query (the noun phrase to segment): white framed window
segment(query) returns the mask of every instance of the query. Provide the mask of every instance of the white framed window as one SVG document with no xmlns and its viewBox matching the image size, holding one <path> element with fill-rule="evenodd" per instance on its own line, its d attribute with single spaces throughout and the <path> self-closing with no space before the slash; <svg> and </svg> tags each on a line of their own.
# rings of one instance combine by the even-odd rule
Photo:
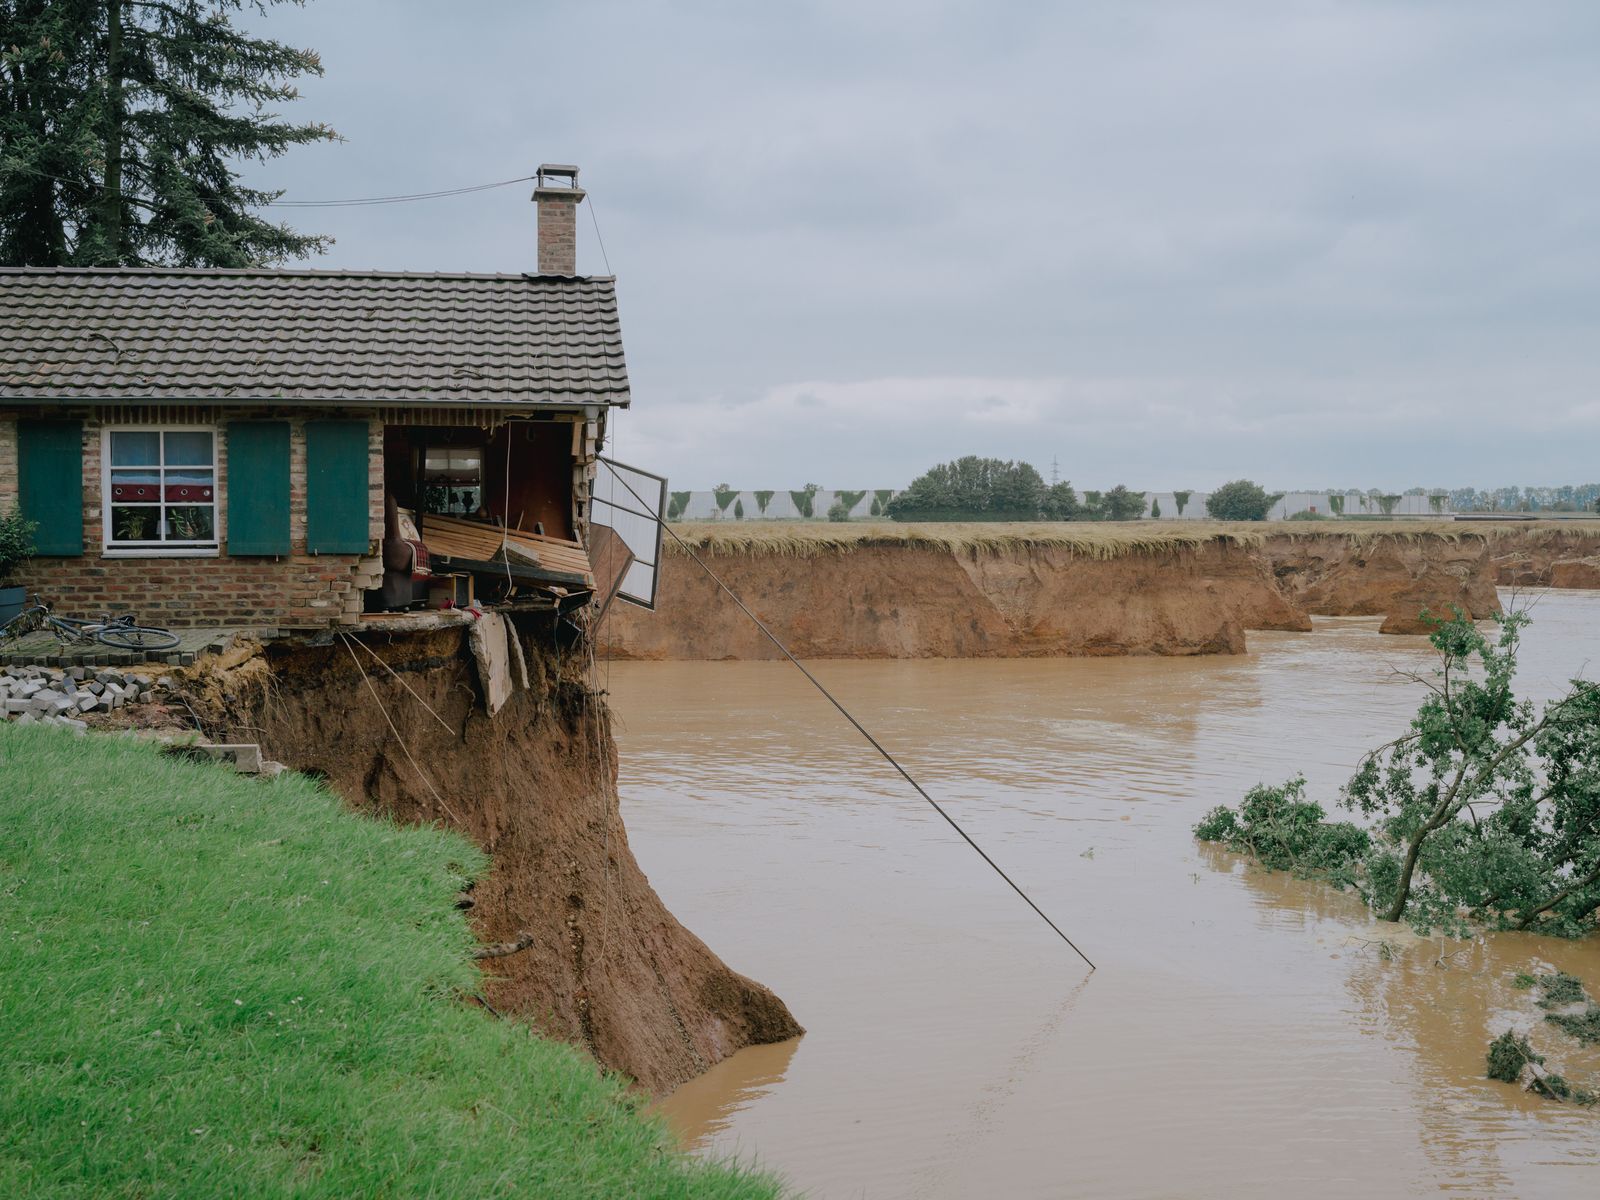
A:
<svg viewBox="0 0 1600 1200">
<path fill-rule="evenodd" d="M 214 555 L 218 552 L 216 465 L 217 430 L 210 426 L 128 426 L 107 428 L 102 437 L 103 546 L 107 555 L 146 556 Z"/>
</svg>

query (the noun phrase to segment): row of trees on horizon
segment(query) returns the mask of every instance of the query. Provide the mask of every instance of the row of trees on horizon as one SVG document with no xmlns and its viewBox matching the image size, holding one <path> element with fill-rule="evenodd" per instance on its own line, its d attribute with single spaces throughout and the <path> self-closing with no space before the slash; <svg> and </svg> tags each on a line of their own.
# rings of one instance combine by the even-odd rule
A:
<svg viewBox="0 0 1600 1200">
<path fill-rule="evenodd" d="M 908 520 L 1126 520 L 1183 516 L 1197 492 L 1191 488 L 1159 493 L 1146 510 L 1146 495 L 1121 484 L 1106 490 L 1077 490 L 1069 480 L 1049 483 L 1027 462 L 968 456 L 931 468 L 904 490 L 884 489 L 833 492 L 834 502 L 825 515 L 835 521 L 847 520 L 859 500 L 872 495 L 871 516 Z M 1600 483 L 1577 485 L 1453 489 L 1413 487 L 1396 494 L 1373 488 L 1299 488 L 1293 492 L 1328 495 L 1330 517 L 1344 516 L 1346 497 L 1360 496 L 1362 515 L 1391 514 L 1403 497 L 1427 496 L 1435 512 L 1600 512 Z M 1270 493 L 1251 480 L 1237 480 L 1199 498 L 1208 515 L 1225 519 L 1262 519 L 1284 492 Z M 800 518 L 817 518 L 824 515 L 813 501 L 824 488 L 814 483 L 788 493 Z M 711 490 L 723 514 L 744 518 L 741 490 L 723 482 Z M 681 519 L 688 507 L 692 492 L 674 491 L 668 519 Z M 760 515 L 766 515 L 768 500 L 779 492 L 754 491 Z M 1163 512 L 1161 496 L 1170 496 L 1171 512 Z"/>
</svg>

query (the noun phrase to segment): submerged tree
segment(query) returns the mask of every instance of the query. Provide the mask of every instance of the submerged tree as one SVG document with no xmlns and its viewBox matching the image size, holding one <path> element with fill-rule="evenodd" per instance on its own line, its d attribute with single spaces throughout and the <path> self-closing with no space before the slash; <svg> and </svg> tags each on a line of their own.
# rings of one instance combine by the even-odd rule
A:
<svg viewBox="0 0 1600 1200">
<path fill-rule="evenodd" d="M 1600 687 L 1575 680 L 1566 694 L 1538 709 L 1511 689 L 1525 613 L 1502 614 L 1493 640 L 1458 612 L 1454 620 L 1441 623 L 1430 637 L 1440 659 L 1432 677 L 1417 677 L 1429 690 L 1406 733 L 1368 755 L 1344 790 L 1342 804 L 1367 816 L 1371 828 L 1324 821 L 1321 807 L 1303 802 L 1303 779 L 1277 789 L 1255 788 L 1238 811 L 1219 807 L 1198 826 L 1195 834 L 1256 855 L 1270 866 L 1286 867 L 1354 887 L 1383 919 L 1463 934 L 1473 924 L 1574 936 L 1593 930 L 1600 905 Z"/>
<path fill-rule="evenodd" d="M 263 13 L 278 0 L 0 0 L 0 262 L 8 266 L 178 266 L 251 267 L 323 251 L 329 240 L 265 220 L 256 211 L 282 194 L 243 186 L 235 169 L 240 159 L 266 160 L 295 145 L 337 138 L 324 124 L 283 122 L 271 108 L 296 99 L 295 78 L 323 72 L 315 52 L 252 36 L 233 26 L 229 15 L 247 7 Z"/>
</svg>

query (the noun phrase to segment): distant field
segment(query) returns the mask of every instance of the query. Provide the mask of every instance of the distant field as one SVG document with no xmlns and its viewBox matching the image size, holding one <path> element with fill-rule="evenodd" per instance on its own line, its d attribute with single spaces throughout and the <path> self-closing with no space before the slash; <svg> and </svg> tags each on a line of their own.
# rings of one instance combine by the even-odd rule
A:
<svg viewBox="0 0 1600 1200">
<path fill-rule="evenodd" d="M 715 553 L 738 553 L 803 557 L 888 544 L 911 544 L 946 550 L 1004 550 L 1024 546 L 1058 546 L 1090 558 L 1115 558 L 1131 553 L 1161 552 L 1194 547 L 1221 540 L 1248 546 L 1261 544 L 1269 537 L 1338 537 L 1358 545 L 1383 539 L 1440 538 L 1451 541 L 1494 538 L 1543 528 L 1600 536 L 1600 521 L 1518 522 L 1495 523 L 1422 520 L 1327 520 L 1249 523 L 1128 521 L 1124 522 L 957 523 L 775 522 L 722 521 L 675 524 L 669 527 L 693 547 Z M 676 548 L 669 536 L 668 551 Z"/>
<path fill-rule="evenodd" d="M 772 1197 L 779 1189 L 769 1178 L 680 1155 L 661 1126 L 638 1112 L 639 1101 L 579 1052 L 466 1003 L 480 985 L 470 930 L 453 902 L 467 878 L 485 868 L 484 858 L 460 836 L 356 816 L 309 779 L 289 774 L 269 783 L 160 755 L 152 746 L 103 735 L 77 739 L 56 729 L 0 727 L 0 1176 L 1 1197 L 439 1197 Z"/>
</svg>

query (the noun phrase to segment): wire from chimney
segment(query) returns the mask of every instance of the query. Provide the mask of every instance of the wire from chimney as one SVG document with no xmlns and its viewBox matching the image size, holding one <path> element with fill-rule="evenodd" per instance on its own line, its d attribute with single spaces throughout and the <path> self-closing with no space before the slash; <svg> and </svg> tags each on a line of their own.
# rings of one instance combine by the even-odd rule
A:
<svg viewBox="0 0 1600 1200">
<path fill-rule="evenodd" d="M 332 200 L 289 200 L 275 199 L 260 202 L 262 207 L 334 207 L 391 204 L 449 197 L 499 188 L 533 180 L 535 175 L 508 180 L 424 193 Z M 75 186 L 87 186 L 102 191 L 113 190 L 118 197 L 156 212 L 156 207 L 135 194 L 106 187 L 91 180 L 67 178 L 23 167 L 13 167 L 16 172 Z"/>
<path fill-rule="evenodd" d="M 607 276 L 614 274 L 610 266 L 604 243 L 597 220 L 595 207 L 592 197 L 590 197 L 588 207 L 598 243 L 606 269 Z"/>
<path fill-rule="evenodd" d="M 389 204 L 441 198 L 490 190 L 532 180 L 534 176 L 528 176 L 496 182 L 423 193 L 338 200 L 273 200 L 265 202 L 266 206 L 283 207 L 332 207 Z"/>
<path fill-rule="evenodd" d="M 899 774 L 1011 888 L 1093 972 L 1096 968 L 1093 962 L 964 829 L 916 780 L 894 757 L 790 651 L 783 643 L 660 515 L 605 458 L 600 459 L 645 512 L 657 512 L 655 522 L 680 547 L 756 626 L 759 630 L 807 679 Z"/>
</svg>

